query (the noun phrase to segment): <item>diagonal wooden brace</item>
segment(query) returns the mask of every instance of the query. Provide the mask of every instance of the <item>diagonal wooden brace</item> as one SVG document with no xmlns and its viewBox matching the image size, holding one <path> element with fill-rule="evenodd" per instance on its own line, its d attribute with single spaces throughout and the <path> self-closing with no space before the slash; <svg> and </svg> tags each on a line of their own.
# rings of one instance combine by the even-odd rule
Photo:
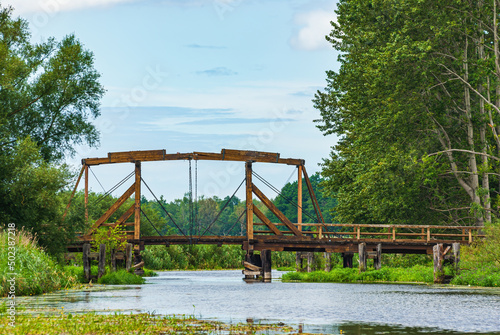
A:
<svg viewBox="0 0 500 335">
<path fill-rule="evenodd" d="M 96 221 L 90 230 L 87 235 L 91 235 L 95 230 L 99 228 L 99 226 L 111 217 L 111 216 L 118 208 L 122 206 L 125 201 L 134 193 L 135 189 L 135 182 L 113 205 L 109 208 L 103 216 Z"/>
<path fill-rule="evenodd" d="M 253 209 L 254 214 L 276 235 L 283 235 L 281 231 L 272 223 L 271 222 L 258 208 L 257 206 L 254 206 Z"/>
<path fill-rule="evenodd" d="M 269 209 L 275 216 L 293 232 L 295 236 L 297 236 L 304 237 L 304 236 L 301 231 L 299 231 L 283 213 L 253 184 L 252 185 L 253 192 Z"/>
</svg>

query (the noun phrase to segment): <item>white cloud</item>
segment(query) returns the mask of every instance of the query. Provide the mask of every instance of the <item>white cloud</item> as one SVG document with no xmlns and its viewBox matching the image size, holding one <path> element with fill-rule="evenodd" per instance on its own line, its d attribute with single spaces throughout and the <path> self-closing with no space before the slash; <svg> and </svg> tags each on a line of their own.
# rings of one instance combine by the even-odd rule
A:
<svg viewBox="0 0 500 335">
<path fill-rule="evenodd" d="M 320 10 L 315 10 L 304 13 L 297 14 L 294 19 L 294 23 L 300 27 L 294 36 L 290 40 L 290 44 L 293 48 L 303 50 L 316 50 L 329 47 L 331 45 L 326 41 L 325 36 L 329 34 L 332 28 L 330 22 L 336 20 L 336 16 L 333 10 L 329 10 L 319 9 Z"/>
<path fill-rule="evenodd" d="M 10 5 L 14 8 L 17 14 L 22 14 L 38 12 L 42 11 L 48 13 L 52 13 L 75 10 L 92 7 L 115 5 L 116 4 L 137 1 L 135 0 L 6 0 L 2 1 L 2 6 Z"/>
</svg>

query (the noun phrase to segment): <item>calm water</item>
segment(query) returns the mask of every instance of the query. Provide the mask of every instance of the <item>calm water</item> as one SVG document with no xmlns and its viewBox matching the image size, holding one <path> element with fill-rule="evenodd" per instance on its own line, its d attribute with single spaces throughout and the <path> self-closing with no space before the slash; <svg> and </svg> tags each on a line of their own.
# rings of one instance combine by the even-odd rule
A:
<svg viewBox="0 0 500 335">
<path fill-rule="evenodd" d="M 61 292 L 40 297 L 20 298 L 18 302 L 30 311 L 47 311 L 51 309 L 64 307 L 64 312 L 99 311 L 152 312 L 159 314 L 193 314 L 200 318 L 237 322 L 252 319 L 256 322 L 283 322 L 295 325 L 303 324 L 303 331 L 339 334 L 373 334 L 421 334 L 426 333 L 441 334 L 470 332 L 500 333 L 500 290 L 478 290 L 409 285 L 306 283 L 284 283 L 277 281 L 270 283 L 244 283 L 241 271 L 208 271 L 180 272 L 160 272 L 158 277 L 148 278 L 148 284 L 121 289 L 108 289 L 104 291 L 78 292 Z M 279 272 L 273 272 L 273 277 L 279 277 Z"/>
</svg>

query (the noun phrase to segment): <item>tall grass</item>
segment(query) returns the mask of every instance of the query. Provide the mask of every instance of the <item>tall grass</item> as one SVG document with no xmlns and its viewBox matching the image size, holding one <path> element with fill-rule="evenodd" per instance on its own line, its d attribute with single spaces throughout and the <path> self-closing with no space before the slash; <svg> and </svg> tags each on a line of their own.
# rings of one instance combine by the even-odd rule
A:
<svg viewBox="0 0 500 335">
<path fill-rule="evenodd" d="M 409 268 L 391 268 L 385 267 L 379 270 L 370 270 L 360 273 L 358 269 L 354 268 L 342 268 L 338 267 L 333 269 L 329 272 L 317 271 L 309 273 L 303 272 L 291 272 L 287 273 L 282 276 L 282 281 L 323 282 L 348 283 L 371 282 L 410 282 L 433 283 L 433 268 L 421 265 L 416 265 Z"/>
<path fill-rule="evenodd" d="M 24 295 L 34 295 L 49 292 L 60 289 L 70 287 L 76 284 L 76 277 L 66 273 L 42 248 L 37 245 L 36 240 L 31 234 L 23 230 L 16 232 L 14 240 L 15 244 L 14 269 L 9 268 L 8 232 L 1 230 L 0 235 L 0 296 L 7 296 L 10 289 L 10 283 L 7 281 L 15 277 L 15 295 L 19 296 Z M 15 273 L 15 276 L 9 274 Z"/>
</svg>

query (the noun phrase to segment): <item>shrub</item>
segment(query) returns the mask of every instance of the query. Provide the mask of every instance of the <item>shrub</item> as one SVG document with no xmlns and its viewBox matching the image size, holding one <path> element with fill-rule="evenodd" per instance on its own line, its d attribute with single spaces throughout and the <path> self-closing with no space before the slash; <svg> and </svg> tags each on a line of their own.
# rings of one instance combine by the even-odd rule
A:
<svg viewBox="0 0 500 335">
<path fill-rule="evenodd" d="M 99 284 L 116 285 L 132 285 L 141 284 L 145 283 L 145 279 L 140 276 L 136 275 L 125 270 L 122 269 L 117 271 L 108 273 L 101 277 L 98 281 Z"/>
</svg>

